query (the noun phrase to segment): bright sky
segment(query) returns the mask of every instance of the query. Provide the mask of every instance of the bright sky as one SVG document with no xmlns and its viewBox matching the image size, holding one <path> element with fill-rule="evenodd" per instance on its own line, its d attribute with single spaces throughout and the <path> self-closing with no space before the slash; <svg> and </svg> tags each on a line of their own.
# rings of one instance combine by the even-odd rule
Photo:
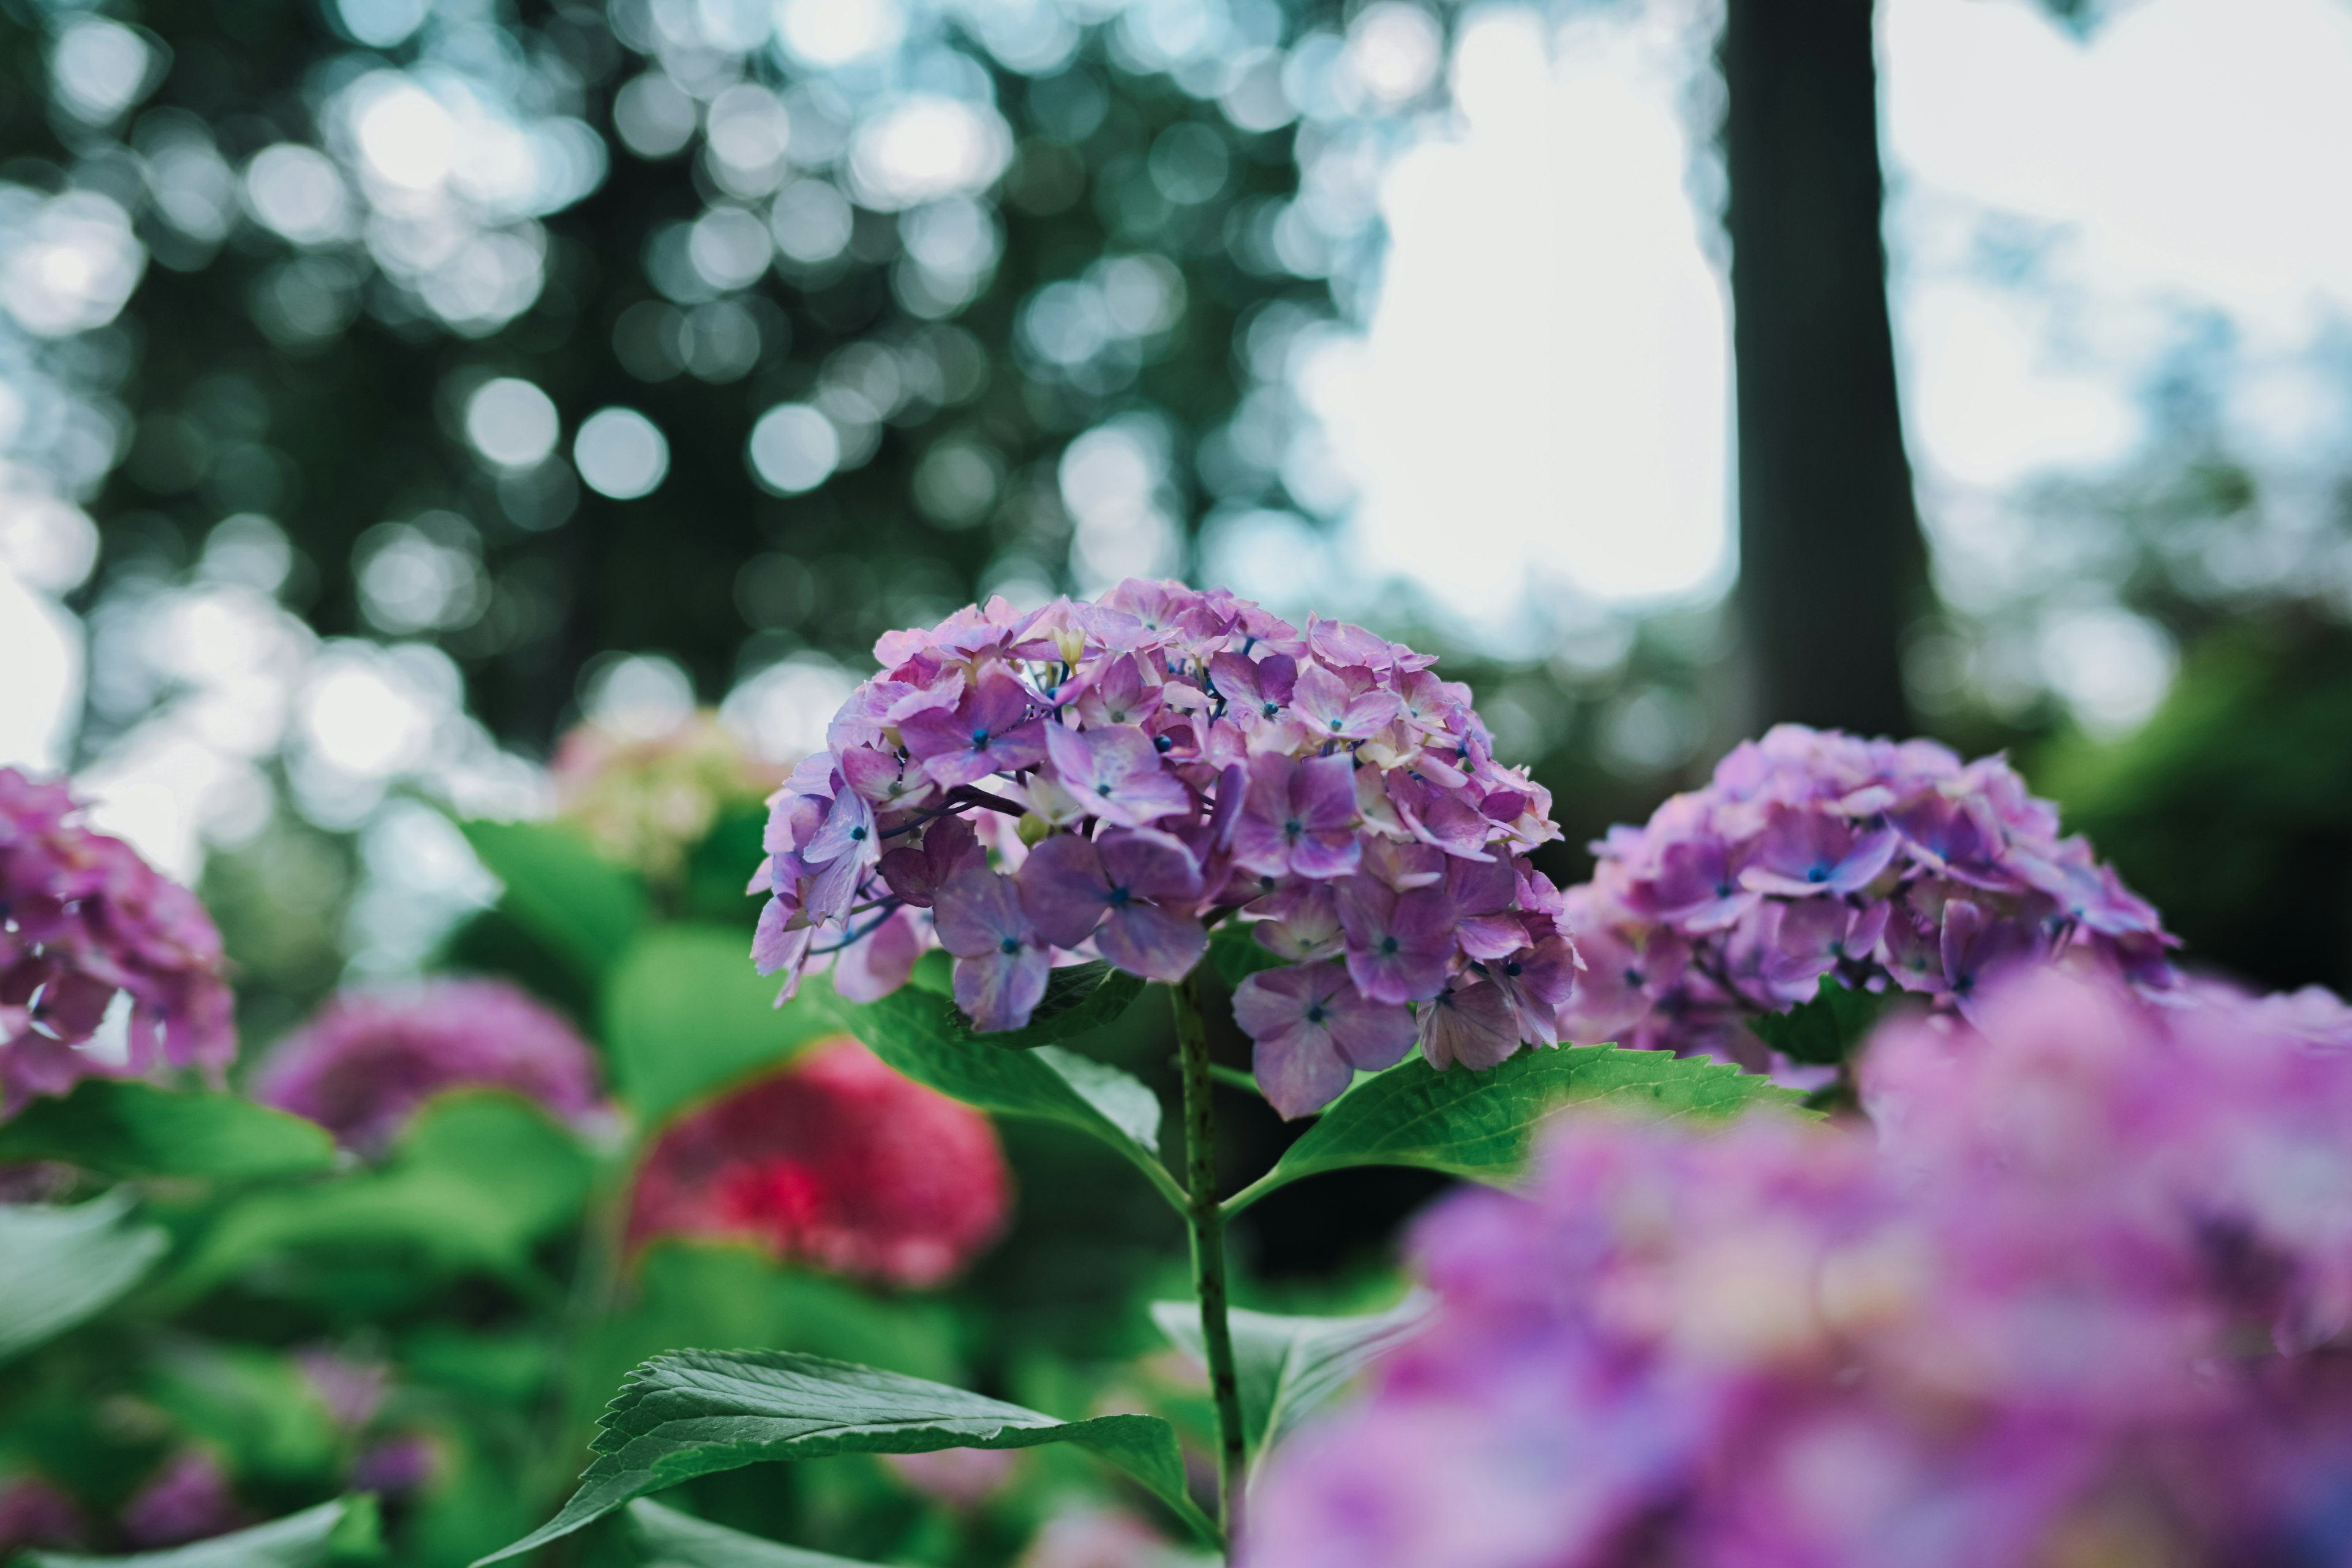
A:
<svg viewBox="0 0 2352 1568">
<path fill-rule="evenodd" d="M 1363 487 L 1356 537 L 1379 567 L 1421 580 L 1465 619 L 1496 616 L 1498 583 L 1630 601 L 1716 590 L 1727 576 L 1726 309 L 1685 189 L 1689 148 L 1676 98 L 1688 58 L 1654 17 L 1646 24 L 1580 26 L 1543 67 L 1531 13 L 1496 10 L 1473 23 L 1454 66 L 1461 124 L 1402 159 L 1383 191 L 1393 250 L 1367 342 L 1308 383 Z M 2338 0 L 2141 0 L 2081 43 L 2023 0 L 1882 0 L 1881 54 L 1897 259 L 1896 322 L 1915 459 L 1927 480 L 1987 487 L 2121 456 L 2138 427 L 2129 395 L 2176 303 L 2219 306 L 2263 352 L 2284 355 L 2308 343 L 2329 310 L 2352 314 L 2352 215 L 2343 149 L 2352 145 L 2352 7 Z M 1981 214 L 2010 213 L 2056 231 L 2048 271 L 2095 307 L 2060 321 L 2038 315 L 2031 298 L 1954 276 Z M 2305 387 L 2257 412 L 2306 432 L 2318 426 Z M 2067 335 L 2084 340 L 2082 363 L 2059 352 Z"/>
</svg>

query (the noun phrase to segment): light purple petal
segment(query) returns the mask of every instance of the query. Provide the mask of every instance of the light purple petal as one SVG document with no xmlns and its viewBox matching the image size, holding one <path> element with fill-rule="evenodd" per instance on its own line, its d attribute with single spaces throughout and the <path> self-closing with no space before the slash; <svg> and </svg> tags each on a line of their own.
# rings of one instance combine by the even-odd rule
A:
<svg viewBox="0 0 2352 1568">
<path fill-rule="evenodd" d="M 1501 991 L 1486 980 L 1447 991 L 1423 1004 L 1420 1012 L 1420 1034 L 1423 1055 L 1441 1071 L 1458 1061 L 1474 1071 L 1493 1068 L 1514 1053 L 1520 1044 L 1517 1022 Z"/>
<path fill-rule="evenodd" d="M 1018 873 L 1022 905 L 1040 933 L 1055 945 L 1068 948 L 1087 940 L 1108 906 L 1112 889 L 1103 869 L 1099 852 L 1095 843 L 1070 834 L 1056 834 L 1035 846 Z"/>
<path fill-rule="evenodd" d="M 1024 943 L 1034 936 L 1034 928 L 1022 909 L 1019 894 L 1013 880 L 984 868 L 972 868 L 958 874 L 940 889 L 934 910 L 935 928 L 944 948 L 959 957 L 970 957 L 998 951 L 1005 941 Z"/>
<path fill-rule="evenodd" d="M 1044 994 L 1052 965 L 1045 951 L 1034 945 L 1022 943 L 1015 952 L 991 951 L 976 956 L 956 958 L 953 968 L 953 993 L 957 1005 L 979 1032 L 1000 1032 L 1024 1026 Z"/>
<path fill-rule="evenodd" d="M 1126 888 L 1131 895 L 1167 903 L 1191 903 L 1202 891 L 1202 873 L 1188 847 L 1170 834 L 1150 829 L 1128 829 L 1105 833 L 1096 843 L 1108 886 Z"/>
<path fill-rule="evenodd" d="M 1198 921 L 1147 903 L 1136 902 L 1115 908 L 1097 935 L 1097 949 L 1117 967 L 1149 979 L 1172 984 L 1189 974 L 1206 949 L 1206 932 Z"/>
<path fill-rule="evenodd" d="M 902 909 L 892 915 L 865 939 L 840 952 L 831 973 L 835 991 L 849 1001 L 867 1004 L 897 991 L 908 982 L 925 945 L 912 912 Z"/>
</svg>

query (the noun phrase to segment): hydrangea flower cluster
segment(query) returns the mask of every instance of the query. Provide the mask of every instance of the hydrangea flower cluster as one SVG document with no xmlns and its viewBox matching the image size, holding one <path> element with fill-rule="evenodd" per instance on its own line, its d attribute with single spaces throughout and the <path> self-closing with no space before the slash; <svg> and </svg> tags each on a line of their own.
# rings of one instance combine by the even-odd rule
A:
<svg viewBox="0 0 2352 1568">
<path fill-rule="evenodd" d="M 1384 1365 L 1369 1401 L 1293 1440 L 1256 1493 L 1246 1568 L 1560 1568 L 1671 1562 L 1690 1568 L 1973 1568 L 1985 1563 L 2340 1563 L 2352 1558 L 2352 1385 L 2345 1353 L 2352 1314 L 2352 1010 L 2321 994 L 2263 1003 L 2189 987 L 2154 1003 L 2111 978 L 2045 969 L 1995 986 L 1970 1024 L 1947 1015 L 1882 1028 L 1863 1069 L 1879 1133 L 1754 1118 L 1717 1134 L 1588 1120 L 1557 1129 L 1528 1193 L 1452 1198 L 1419 1224 L 1413 1250 L 1444 1302 L 1435 1325 Z"/>
<path fill-rule="evenodd" d="M 221 936 L 194 895 L 150 868 L 129 845 L 82 826 L 68 787 L 0 767 L 0 1112 L 12 1111 L 34 1096 L 63 1094 L 86 1077 L 139 1075 L 163 1063 L 220 1076 L 236 1053 L 234 1001 L 226 981 Z M 118 993 L 131 1000 L 127 1043 L 121 1053 L 88 1049 Z"/>
<path fill-rule="evenodd" d="M 757 804 L 764 793 L 758 769 L 742 742 L 710 711 L 691 714 L 666 732 L 647 738 L 625 735 L 591 721 L 578 725 L 563 735 L 551 766 L 559 817 L 577 826 L 604 855 L 659 882 L 677 877 L 688 850 L 708 835 L 723 812 Z"/>
<path fill-rule="evenodd" d="M 813 960 L 832 960 L 837 989 L 859 1001 L 893 990 L 933 942 L 952 954 L 955 999 L 979 1029 L 999 1032 L 1027 1022 L 1055 963 L 1095 956 L 1151 981 L 1181 980 L 1204 954 L 1208 923 L 1238 910 L 1286 967 L 1251 977 L 1236 998 L 1263 1089 L 1286 1116 L 1326 1105 L 1361 1070 L 1392 1066 L 1418 1044 L 1434 1066 L 1491 1067 L 1525 1044 L 1557 1044 L 1575 961 L 1560 921 L 1560 894 L 1523 857 L 1558 834 L 1545 790 L 1497 762 L 1465 688 L 1432 673 L 1433 659 L 1348 624 L 1310 618 L 1304 631 L 1230 594 L 1130 579 L 1094 604 L 1066 600 L 1023 614 L 1000 600 L 876 644 L 883 673 L 858 688 L 831 722 L 828 749 L 807 759 L 776 796 L 754 892 L 770 893 L 753 951 L 762 972 L 786 973 L 786 995 Z"/>
<path fill-rule="evenodd" d="M 627 1232 L 632 1249 L 661 1235 L 750 1238 L 781 1257 L 856 1278 L 908 1288 L 935 1287 L 956 1276 L 1002 1234 L 1009 1216 L 1012 1182 L 992 1127 L 982 1114 L 896 1073 L 853 1039 L 843 1037 L 813 1046 L 789 1066 L 681 1119 L 665 1132 L 637 1174 Z"/>
<path fill-rule="evenodd" d="M 1826 975 L 1855 990 L 1896 987 L 1967 1014 L 1987 978 L 2036 963 L 2088 963 L 2150 986 L 2170 984 L 2169 945 L 2155 909 L 2127 889 L 2080 837 L 2061 837 L 2056 806 L 2034 796 L 2000 756 L 1967 763 L 1933 741 L 1876 742 L 1786 723 L 1727 753 L 1705 788 L 1669 798 L 1643 827 L 1618 826 L 1591 847 L 1600 860 L 1592 880 L 1567 891 L 1568 920 L 1590 969 L 1562 1020 L 1573 1038 L 1709 1053 L 1760 1068 L 1767 1054 L 1741 1020 L 1811 1000 Z"/>
<path fill-rule="evenodd" d="M 260 1067 L 252 1088 L 255 1099 L 320 1123 L 346 1147 L 372 1155 L 383 1152 L 426 1099 L 446 1089 L 467 1087 L 505 1089 L 534 1100 L 559 1117 L 578 1122 L 601 1106 L 594 1052 L 562 1016 L 507 982 L 488 979 L 434 980 L 419 990 L 346 994 L 331 1000 L 304 1026 L 278 1046 Z"/>
</svg>

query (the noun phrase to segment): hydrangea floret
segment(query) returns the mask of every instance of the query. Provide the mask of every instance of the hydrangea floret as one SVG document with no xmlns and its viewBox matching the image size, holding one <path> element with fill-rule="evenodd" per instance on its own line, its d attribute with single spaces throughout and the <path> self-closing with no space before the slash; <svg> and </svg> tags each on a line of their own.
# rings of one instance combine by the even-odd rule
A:
<svg viewBox="0 0 2352 1568">
<path fill-rule="evenodd" d="M 14 1112 L 31 1097 L 64 1094 L 85 1077 L 142 1076 L 160 1065 L 197 1068 L 217 1081 L 236 1054 L 234 1000 L 224 977 L 223 942 L 212 921 L 192 892 L 152 868 L 127 843 L 88 828 L 66 784 L 39 782 L 15 769 L 0 768 L 0 1113 Z M 93 1049 L 91 1043 L 119 994 L 129 998 L 126 1040 L 118 1051 Z"/>
<path fill-rule="evenodd" d="M 1719 1132 L 1591 1120 L 1561 1124 L 1525 1193 L 1451 1198 L 1419 1223 L 1412 1252 L 1444 1302 L 1433 1327 L 1381 1367 L 1370 1400 L 1274 1455 L 1240 1560 L 1248 1568 L 1416 1568 L 1424 1563 L 1679 1563 L 1694 1568 L 1969 1568 L 1991 1563 L 2341 1563 L 2351 1545 L 2352 1384 L 2342 1375 L 2352 1280 L 2352 1010 L 2317 993 L 2261 1002 L 2187 986 L 2154 1002 L 2114 978 L 2047 968 L 1992 984 L 1971 1015 L 1912 1016 L 1881 1028 L 1861 1067 L 1875 1130 L 1752 1117 Z"/>
<path fill-rule="evenodd" d="M 345 1147 L 371 1155 L 383 1152 L 429 1096 L 458 1088 L 499 1088 L 530 1099 L 562 1119 L 581 1123 L 601 1109 L 595 1052 L 562 1016 L 508 982 L 485 978 L 436 980 L 416 987 L 347 993 L 331 999 L 309 1023 L 274 1047 L 255 1075 L 254 1098 L 321 1124 Z"/>
<path fill-rule="evenodd" d="M 1915 993 L 1944 1011 L 1971 1012 L 1985 980 L 2008 971 L 2052 962 L 2095 968 L 2151 988 L 2171 984 L 2170 946 L 2154 908 L 2128 889 L 2081 837 L 2061 837 L 2057 807 L 2035 796 L 2001 756 L 1967 762 L 1934 741 L 1874 741 L 1786 723 L 1727 753 L 1706 787 L 1668 798 L 1642 827 L 1618 826 L 1591 847 L 1599 861 L 1592 879 L 1566 892 L 1567 919 L 1590 969 L 1561 1020 L 1573 1037 L 1714 1054 L 1761 1068 L 1767 1054 L 1743 1021 L 1811 1000 L 1826 978 L 1856 991 Z"/>
<path fill-rule="evenodd" d="M 1027 1023 L 1055 964 L 1097 957 L 1150 981 L 1180 982 L 1202 960 L 1211 924 L 1236 914 L 1282 967 L 1245 979 L 1235 999 L 1262 1089 L 1286 1117 L 1319 1110 L 1362 1071 L 1391 1067 L 1418 1044 L 1434 1067 L 1491 1068 L 1524 1045 L 1557 1045 L 1575 964 L 1558 889 L 1527 862 L 1527 851 L 1559 836 L 1545 790 L 1497 761 L 1465 687 L 1436 677 L 1433 658 L 1349 624 L 1310 617 L 1303 630 L 1229 593 L 1130 579 L 1095 602 L 1064 600 L 1024 613 L 996 598 L 924 630 L 890 632 L 875 646 L 881 673 L 858 688 L 832 720 L 826 749 L 805 759 L 775 798 L 753 892 L 769 894 L 753 951 L 763 973 L 785 974 L 785 996 L 811 966 L 830 963 L 842 994 L 868 1001 L 904 984 L 921 952 L 935 944 L 951 955 L 955 1000 L 980 1031 L 1005 1031 Z"/>
</svg>

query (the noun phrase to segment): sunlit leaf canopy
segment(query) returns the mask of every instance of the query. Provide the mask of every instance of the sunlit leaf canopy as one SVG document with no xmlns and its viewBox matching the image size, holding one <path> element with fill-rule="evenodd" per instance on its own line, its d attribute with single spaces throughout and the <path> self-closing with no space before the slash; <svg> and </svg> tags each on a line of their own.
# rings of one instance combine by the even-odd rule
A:
<svg viewBox="0 0 2352 1568">
<path fill-rule="evenodd" d="M 1293 342 L 1334 313 L 1330 276 L 1359 279 L 1375 243 L 1372 174 L 1437 80 L 1444 37 L 1423 10 L 1244 0 L 1104 5 L 1079 0 L 720 0 L 550 6 L 385 0 L 201 5 L 168 0 L 139 8 L 20 7 L 0 177 L 0 373 L 12 487 L 47 498 L 16 526 L 36 585 L 67 590 L 92 570 L 93 673 L 83 751 L 96 752 L 175 688 L 226 674 L 284 685 L 298 742 L 349 774 L 356 742 L 314 720 L 323 659 L 388 715 L 457 681 L 494 732 L 543 738 L 571 708 L 582 661 L 605 648 L 669 650 L 709 695 L 803 648 L 845 653 L 993 588 L 1024 597 L 1183 569 L 1192 525 L 1211 509 L 1291 506 L 1282 472 L 1298 417 L 1281 372 Z M 403 664 L 247 613 L 241 638 L 220 635 L 255 595 L 279 597 L 318 633 L 405 640 Z M 193 564 L 209 606 L 162 595 Z M 376 749 L 433 749 L 394 719 Z"/>
</svg>

